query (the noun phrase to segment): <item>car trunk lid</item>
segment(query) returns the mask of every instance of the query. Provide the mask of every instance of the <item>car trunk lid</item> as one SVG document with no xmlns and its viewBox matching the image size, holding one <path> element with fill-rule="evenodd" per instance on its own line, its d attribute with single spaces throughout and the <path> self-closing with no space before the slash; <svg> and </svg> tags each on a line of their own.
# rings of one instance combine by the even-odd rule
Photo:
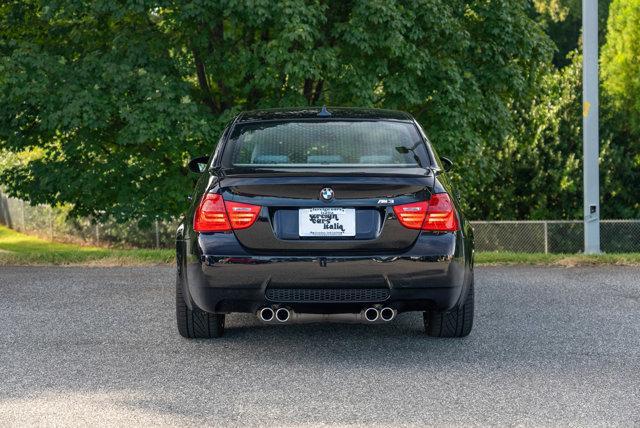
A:
<svg viewBox="0 0 640 428">
<path fill-rule="evenodd" d="M 392 206 L 427 199 L 433 179 L 429 170 L 422 170 L 422 174 L 398 174 L 389 172 L 353 171 L 348 173 L 321 170 L 315 171 L 280 173 L 272 171 L 266 174 L 226 174 L 218 183 L 218 190 L 225 200 L 262 206 L 258 220 L 250 228 L 235 231 L 237 238 L 244 247 L 257 253 L 329 253 L 333 255 L 360 253 L 393 253 L 410 247 L 421 231 L 403 227 L 395 217 Z M 334 196 L 325 200 L 321 195 L 322 189 L 330 189 Z M 330 224 L 316 224 L 330 218 Z M 332 227 L 343 228 L 335 232 Z"/>
</svg>

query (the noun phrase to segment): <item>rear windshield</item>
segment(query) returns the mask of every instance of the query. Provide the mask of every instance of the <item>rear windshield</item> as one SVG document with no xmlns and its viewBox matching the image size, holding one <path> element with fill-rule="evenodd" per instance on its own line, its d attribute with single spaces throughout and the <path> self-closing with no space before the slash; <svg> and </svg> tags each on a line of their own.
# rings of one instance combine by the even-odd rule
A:
<svg viewBox="0 0 640 428">
<path fill-rule="evenodd" d="M 236 126 L 225 151 L 225 166 L 243 167 L 410 167 L 429 165 L 426 147 L 416 128 L 412 123 L 388 121 L 331 121 L 320 121 L 256 122 Z"/>
</svg>

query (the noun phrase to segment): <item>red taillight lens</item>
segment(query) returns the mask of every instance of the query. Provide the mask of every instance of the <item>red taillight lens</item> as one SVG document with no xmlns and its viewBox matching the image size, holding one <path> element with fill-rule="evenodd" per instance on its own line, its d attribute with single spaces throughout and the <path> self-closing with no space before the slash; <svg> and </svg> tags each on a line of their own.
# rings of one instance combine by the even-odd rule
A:
<svg viewBox="0 0 640 428">
<path fill-rule="evenodd" d="M 198 232 L 220 232 L 242 229 L 250 227 L 256 220 L 262 207 L 258 206 L 234 202 L 225 202 L 220 194 L 207 193 L 203 197 L 194 217 L 194 230 Z"/>
<path fill-rule="evenodd" d="M 395 214 L 402 225 L 411 229 L 418 229 L 432 231 L 455 231 L 459 229 L 456 215 L 454 207 L 449 195 L 445 193 L 433 194 L 428 202 L 420 202 L 402 205 L 398 205 L 393 207 Z"/>
<path fill-rule="evenodd" d="M 227 217 L 224 202 L 220 194 L 207 193 L 203 197 L 194 217 L 194 230 L 198 232 L 212 232 L 229 231 L 231 230 L 231 226 Z"/>
<path fill-rule="evenodd" d="M 227 212 L 232 228 L 236 230 L 250 227 L 257 219 L 261 209 L 260 206 L 234 202 L 225 201 Z"/>
<path fill-rule="evenodd" d="M 424 223 L 427 207 L 427 201 L 422 201 L 420 202 L 393 206 L 393 210 L 401 224 L 406 227 L 412 229 L 420 229 Z"/>
<path fill-rule="evenodd" d="M 448 194 L 444 193 L 432 194 L 428 204 L 427 215 L 424 223 L 422 227 L 423 230 L 438 231 L 456 231 L 459 229 L 458 222 L 454 206 Z"/>
</svg>

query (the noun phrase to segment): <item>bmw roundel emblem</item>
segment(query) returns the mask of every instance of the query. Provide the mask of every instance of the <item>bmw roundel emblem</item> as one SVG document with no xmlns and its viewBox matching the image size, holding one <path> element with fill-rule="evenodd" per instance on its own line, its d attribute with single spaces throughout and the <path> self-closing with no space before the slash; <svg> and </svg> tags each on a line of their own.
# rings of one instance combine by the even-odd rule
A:
<svg viewBox="0 0 640 428">
<path fill-rule="evenodd" d="M 323 188 L 320 193 L 322 199 L 326 201 L 329 201 L 333 199 L 334 197 L 334 193 L 333 189 L 329 188 Z"/>
</svg>

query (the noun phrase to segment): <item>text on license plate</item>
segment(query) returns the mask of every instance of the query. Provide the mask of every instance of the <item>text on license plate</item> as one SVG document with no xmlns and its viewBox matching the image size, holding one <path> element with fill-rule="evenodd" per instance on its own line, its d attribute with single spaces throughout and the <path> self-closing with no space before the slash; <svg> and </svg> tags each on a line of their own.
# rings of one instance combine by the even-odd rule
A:
<svg viewBox="0 0 640 428">
<path fill-rule="evenodd" d="M 355 225 L 355 209 L 351 208 L 312 208 L 308 209 L 299 209 L 299 235 L 302 237 L 310 237 L 355 236 L 356 232 Z"/>
</svg>

